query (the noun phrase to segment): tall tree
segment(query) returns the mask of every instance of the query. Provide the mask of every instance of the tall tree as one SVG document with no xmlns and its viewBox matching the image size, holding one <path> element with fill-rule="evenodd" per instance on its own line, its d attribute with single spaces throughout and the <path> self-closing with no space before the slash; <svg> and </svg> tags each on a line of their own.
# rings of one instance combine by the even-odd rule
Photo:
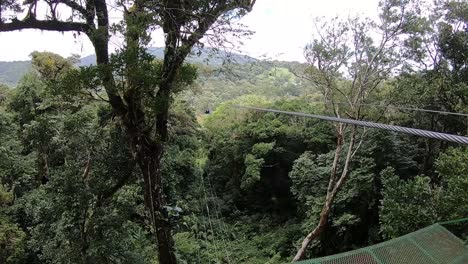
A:
<svg viewBox="0 0 468 264">
<path fill-rule="evenodd" d="M 428 1 L 421 3 L 421 7 L 410 10 L 415 18 L 414 22 L 404 30 L 409 35 L 402 47 L 406 61 L 404 72 L 396 78 L 394 95 L 392 99 L 395 103 L 402 105 L 409 105 L 419 108 L 462 113 L 467 112 L 468 98 L 468 19 L 467 15 L 468 5 L 467 1 L 452 0 L 448 1 Z M 414 112 L 408 115 L 407 125 L 454 134 L 466 134 L 468 127 L 466 117 L 454 115 L 442 115 Z M 420 173 L 435 176 L 433 169 L 438 153 L 445 150 L 451 143 L 426 139 L 419 139 L 418 142 L 422 149 Z"/>
<path fill-rule="evenodd" d="M 402 31 L 409 18 L 406 9 L 411 2 L 410 0 L 384 1 L 379 2 L 380 12 L 380 22 L 375 22 L 368 19 L 350 18 L 344 21 L 337 18 L 324 22 L 317 21 L 317 38 L 305 48 L 305 55 L 310 67 L 308 71 L 309 77 L 322 93 L 324 102 L 327 110 L 336 117 L 344 117 L 357 120 L 363 119 L 365 112 L 362 108 L 362 104 L 372 97 L 383 82 L 399 64 L 398 47 Z M 336 146 L 324 202 L 317 225 L 304 239 L 293 260 L 297 261 L 303 258 L 310 243 L 324 232 L 337 194 L 350 175 L 350 165 L 364 138 L 365 130 L 360 130 L 357 126 L 340 123 L 334 123 L 334 129 L 336 140 Z M 370 32 L 379 32 L 379 40 L 373 37 Z"/>
<path fill-rule="evenodd" d="M 211 29 L 214 41 L 223 41 L 222 34 L 228 31 L 239 33 L 232 25 L 232 20 L 245 14 L 253 7 L 255 0 L 224 0 L 170 1 L 166 0 L 154 1 L 137 0 L 133 1 L 116 1 L 108 4 L 105 0 L 94 0 L 79 1 L 71 0 L 51 1 L 47 0 L 21 1 L 8 0 L 0 2 L 0 32 L 28 29 L 34 29 L 63 32 L 70 31 L 86 34 L 94 47 L 96 55 L 97 69 L 82 69 L 81 79 L 75 79 L 75 85 L 94 91 L 102 87 L 106 94 L 105 100 L 111 105 L 115 116 L 119 117 L 127 135 L 129 145 L 143 175 L 145 201 L 151 226 L 158 242 L 159 263 L 176 263 L 174 244 L 171 232 L 171 224 L 165 209 L 166 199 L 162 188 L 161 168 L 160 164 L 168 134 L 168 111 L 172 94 L 178 85 L 187 84 L 190 80 L 179 82 L 178 77 L 183 69 L 184 60 L 191 51 Z M 146 53 L 144 47 L 151 38 L 150 31 L 156 28 L 163 29 L 165 40 L 165 52 L 162 64 L 152 64 L 153 58 Z M 109 48 L 109 40 L 112 32 L 124 34 L 124 47 L 114 61 L 110 59 Z M 123 20 L 112 26 L 109 20 L 109 10 L 113 6 L 123 11 Z M 115 76 L 122 76 L 123 80 L 118 80 Z"/>
</svg>

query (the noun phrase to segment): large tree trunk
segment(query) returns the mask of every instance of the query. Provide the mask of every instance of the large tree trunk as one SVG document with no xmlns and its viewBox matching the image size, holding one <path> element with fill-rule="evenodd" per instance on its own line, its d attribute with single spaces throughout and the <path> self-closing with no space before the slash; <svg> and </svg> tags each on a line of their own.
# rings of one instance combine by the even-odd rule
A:
<svg viewBox="0 0 468 264">
<path fill-rule="evenodd" d="M 343 170 L 338 179 L 337 171 L 344 143 L 343 139 L 344 139 L 343 125 L 339 124 L 337 128 L 337 147 L 336 145 L 334 160 L 332 166 L 325 202 L 320 215 L 319 222 L 312 232 L 309 233 L 303 241 L 293 260 L 293 262 L 302 260 L 305 256 L 306 250 L 312 241 L 318 238 L 323 232 L 325 230 L 332 207 L 337 194 L 349 175 L 349 165 L 356 150 L 354 148 L 357 130 L 355 126 L 353 126 L 351 131 L 350 140 L 346 154 Z"/>
<path fill-rule="evenodd" d="M 127 87 L 123 97 L 127 107 L 127 114 L 124 118 L 127 134 L 131 140 L 130 144 L 142 172 L 144 183 L 144 197 L 147 214 L 150 221 L 151 229 L 157 242 L 159 263 L 164 264 L 173 264 L 177 263 L 171 225 L 166 207 L 166 198 L 163 190 L 162 181 L 161 161 L 164 151 L 164 145 L 167 139 L 167 119 L 170 103 L 170 91 L 175 79 L 175 71 L 179 68 L 183 61 L 176 65 L 166 66 L 172 62 L 165 57 L 161 75 L 162 79 L 156 96 L 159 100 L 154 132 L 152 128 L 152 122 L 148 122 L 141 102 L 140 85 L 141 72 L 135 71 L 141 62 L 139 57 L 141 41 L 145 36 L 145 31 L 148 26 L 141 20 L 135 19 L 135 15 L 143 12 L 142 1 L 135 1 L 131 11 L 126 11 L 124 18 L 128 25 L 125 35 L 127 56 L 126 61 L 126 77 Z M 151 135 L 155 132 L 155 136 Z"/>
<path fill-rule="evenodd" d="M 167 212 L 165 208 L 166 204 L 166 198 L 163 192 L 162 184 L 161 165 L 161 160 L 163 152 L 163 146 L 155 142 L 148 138 L 143 138 L 140 142 L 138 153 L 136 158 L 142 171 L 144 182 L 144 192 L 145 204 L 147 208 L 148 215 L 151 222 L 151 228 L 154 233 L 157 240 L 159 259 L 159 263 L 164 264 L 172 264 L 176 263 L 174 242 L 171 231 L 172 229 Z"/>
<path fill-rule="evenodd" d="M 48 182 L 49 178 L 49 164 L 47 152 L 47 147 L 41 146 L 38 151 L 38 171 L 39 179 L 41 184 L 45 184 Z"/>
<path fill-rule="evenodd" d="M 313 231 L 309 233 L 303 241 L 300 248 L 297 252 L 293 260 L 293 262 L 302 260 L 304 258 L 306 250 L 311 242 L 320 236 L 320 235 L 325 229 L 331 209 L 331 206 L 333 202 L 333 200 L 327 198 L 327 199 L 323 208 L 320 215 L 320 219 L 318 224 L 314 229 Z"/>
</svg>

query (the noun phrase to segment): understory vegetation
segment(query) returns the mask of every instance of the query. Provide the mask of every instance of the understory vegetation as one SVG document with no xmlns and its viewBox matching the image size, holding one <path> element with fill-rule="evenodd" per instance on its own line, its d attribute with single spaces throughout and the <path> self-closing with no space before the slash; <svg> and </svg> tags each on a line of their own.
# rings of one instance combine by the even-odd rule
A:
<svg viewBox="0 0 468 264">
<path fill-rule="evenodd" d="M 192 62 L 179 65 L 167 97 L 158 97 L 163 87 L 167 58 L 155 58 L 140 47 L 129 47 L 109 57 L 117 93 L 109 93 L 100 80 L 106 78 L 99 65 L 76 67 L 77 58 L 65 58 L 50 52 L 31 53 L 32 69 L 15 84 L 0 84 L 0 264 L 35 263 L 173 263 L 170 256 L 157 255 L 162 243 L 157 228 L 166 223 L 170 252 L 173 239 L 176 263 L 283 263 L 344 252 L 392 239 L 435 223 L 468 217 L 468 147 L 449 142 L 281 114 L 260 112 L 238 107 L 247 106 L 363 120 L 459 135 L 468 134 L 468 117 L 394 108 L 399 106 L 462 113 L 468 113 L 468 3 L 457 1 L 416 4 L 412 1 L 381 1 L 380 23 L 358 18 L 322 20 L 316 22 L 322 30 L 305 49 L 307 63 L 250 60 L 219 65 Z M 157 167 L 161 182 L 155 188 L 144 170 Z M 161 120 L 161 105 L 167 105 L 166 130 L 159 130 L 160 123 L 147 120 Z M 116 108 L 109 95 L 122 97 L 123 111 Z M 147 199 L 159 190 L 164 199 L 152 204 Z M 315 236 L 307 244 L 303 253 L 297 253 L 309 232 Z M 144 163 L 157 154 L 161 154 L 160 166 Z M 368 33 L 383 31 L 380 42 Z"/>
</svg>

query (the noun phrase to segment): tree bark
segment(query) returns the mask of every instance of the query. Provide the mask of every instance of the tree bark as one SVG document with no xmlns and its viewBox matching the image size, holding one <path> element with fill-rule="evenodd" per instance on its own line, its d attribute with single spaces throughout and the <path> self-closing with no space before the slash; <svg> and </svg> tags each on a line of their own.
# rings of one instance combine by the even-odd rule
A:
<svg viewBox="0 0 468 264">
<path fill-rule="evenodd" d="M 40 147 L 39 146 L 38 155 L 39 170 L 38 168 L 39 179 L 41 183 L 41 184 L 45 184 L 48 182 L 49 178 L 49 164 L 47 152 L 47 147 L 42 147 L 44 146 Z"/>
<path fill-rule="evenodd" d="M 174 241 L 171 232 L 172 228 L 166 208 L 166 198 L 163 192 L 162 183 L 161 166 L 160 162 L 163 154 L 163 148 L 162 144 L 156 143 L 150 139 L 145 137 L 139 142 L 141 143 L 139 152 L 137 158 L 140 167 L 142 171 L 144 182 L 144 194 L 146 207 L 147 207 L 152 230 L 156 234 L 159 258 L 159 263 L 164 264 L 173 264 L 177 263 L 175 253 Z"/>
<path fill-rule="evenodd" d="M 141 76 L 133 71 L 139 67 L 140 60 L 139 56 L 140 42 L 145 36 L 146 24 L 134 18 L 144 10 L 141 1 L 135 1 L 130 11 L 126 11 L 124 18 L 129 27 L 125 33 L 126 50 L 129 54 L 126 67 L 127 87 L 123 97 L 126 104 L 126 113 L 123 118 L 127 134 L 131 140 L 130 144 L 142 173 L 144 184 L 144 198 L 151 229 L 157 241 L 159 264 L 177 264 L 174 242 L 172 235 L 172 228 L 166 208 L 166 199 L 163 188 L 162 181 L 161 161 L 164 151 L 164 145 L 167 139 L 167 121 L 170 102 L 170 92 L 178 70 L 182 64 L 185 57 L 179 58 L 174 54 L 169 55 L 166 49 L 161 76 L 162 80 L 156 96 L 159 100 L 155 123 L 155 137 L 151 136 L 152 132 L 152 121 L 147 120 L 138 90 Z"/>
<path fill-rule="evenodd" d="M 88 33 L 93 29 L 89 25 L 85 23 L 75 22 L 68 22 L 53 20 L 37 20 L 31 17 L 25 20 L 21 20 L 15 19 L 8 23 L 4 23 L 0 21 L 0 32 L 7 32 L 12 31 L 32 28 L 37 29 L 48 31 L 53 31 L 64 32 L 68 31 L 83 32 Z"/>
<path fill-rule="evenodd" d="M 293 262 L 302 260 L 304 258 L 306 249 L 307 249 L 310 243 L 318 237 L 319 237 L 321 233 L 325 230 L 326 225 L 328 221 L 328 217 L 330 213 L 331 206 L 333 202 L 333 199 L 328 199 L 328 197 L 323 208 L 320 215 L 320 219 L 318 224 L 314 229 L 313 231 L 309 233 L 303 241 L 300 248 L 293 259 Z"/>
<path fill-rule="evenodd" d="M 351 137 L 347 151 L 343 169 L 338 180 L 337 177 L 337 170 L 344 143 L 343 138 L 344 136 L 342 124 L 340 124 L 338 129 L 337 144 L 335 151 L 335 155 L 332 167 L 324 205 L 320 215 L 319 222 L 312 232 L 309 233 L 303 241 L 292 262 L 303 260 L 306 250 L 312 241 L 318 238 L 323 232 L 325 230 L 332 207 L 337 194 L 349 175 L 349 165 L 353 156 L 357 130 L 353 125 L 350 137 Z"/>
</svg>

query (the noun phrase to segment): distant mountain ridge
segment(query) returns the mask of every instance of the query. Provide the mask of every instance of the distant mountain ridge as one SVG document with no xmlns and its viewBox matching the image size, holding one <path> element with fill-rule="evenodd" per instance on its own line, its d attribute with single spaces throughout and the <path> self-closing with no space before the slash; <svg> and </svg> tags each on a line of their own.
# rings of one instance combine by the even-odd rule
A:
<svg viewBox="0 0 468 264">
<path fill-rule="evenodd" d="M 230 61 L 241 64 L 257 62 L 258 60 L 254 58 L 236 53 L 223 51 L 218 51 L 211 48 L 204 48 L 199 52 L 194 50 L 193 54 L 188 57 L 186 61 L 190 63 L 203 64 L 214 66 L 222 66 L 226 61 Z M 11 86 L 15 86 L 22 77 L 25 74 L 32 69 L 30 61 L 14 61 L 8 62 L 0 61 L 0 84 L 2 83 Z M 90 55 L 82 58 L 77 64 L 77 66 L 88 66 L 96 64 L 96 59 L 95 55 Z M 164 48 L 158 47 L 151 47 L 147 50 L 158 59 L 162 59 L 164 55 Z"/>
<path fill-rule="evenodd" d="M 31 62 L 29 61 L 16 61 L 6 62 L 0 61 L 0 84 L 5 84 L 9 86 L 15 86 L 17 83 L 22 77 L 25 74 L 31 70 Z"/>
<path fill-rule="evenodd" d="M 205 64 L 213 66 L 218 66 L 222 65 L 226 61 L 231 61 L 242 64 L 245 63 L 249 63 L 258 61 L 258 59 L 237 53 L 232 52 L 220 51 L 216 50 L 212 48 L 204 48 L 199 52 L 195 50 L 193 54 L 189 55 L 186 61 L 190 63 L 196 63 Z M 82 58 L 79 63 L 76 64 L 79 66 L 87 66 L 95 64 L 96 59 L 95 55 L 90 55 Z M 150 47 L 147 51 L 158 59 L 162 59 L 164 55 L 164 48 L 158 47 Z"/>
</svg>

